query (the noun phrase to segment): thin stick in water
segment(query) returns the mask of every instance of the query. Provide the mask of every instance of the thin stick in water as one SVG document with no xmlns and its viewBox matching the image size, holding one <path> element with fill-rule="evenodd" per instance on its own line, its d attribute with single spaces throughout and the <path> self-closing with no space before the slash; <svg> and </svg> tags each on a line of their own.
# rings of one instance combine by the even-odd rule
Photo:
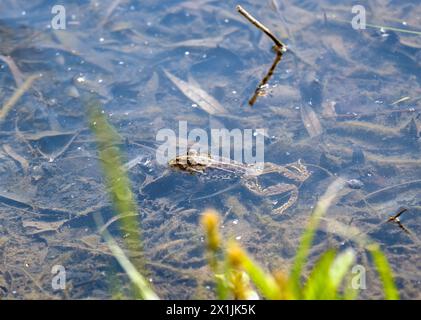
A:
<svg viewBox="0 0 421 320">
<path fill-rule="evenodd" d="M 274 48 L 276 53 L 275 59 L 270 68 L 264 77 L 260 82 L 256 89 L 254 94 L 249 101 L 249 105 L 252 106 L 254 105 L 258 97 L 261 95 L 263 86 L 266 85 L 272 76 L 279 62 L 281 61 L 283 53 L 286 51 L 286 45 L 284 44 L 278 39 L 274 35 L 270 30 L 255 18 L 248 12 L 244 8 L 237 4 L 237 11 L 242 15 L 255 26 L 269 37 L 275 44 Z"/>
<path fill-rule="evenodd" d="M 237 5 L 236 10 L 254 25 L 263 32 L 274 42 L 277 49 L 281 50 L 285 50 L 286 46 L 278 39 L 274 35 L 270 30 L 255 18 L 248 12 L 242 7 L 239 5 Z"/>
<path fill-rule="evenodd" d="M 282 51 L 278 51 L 277 50 L 275 59 L 270 68 L 265 76 L 261 81 L 257 87 L 253 96 L 249 101 L 249 105 L 252 106 L 254 105 L 257 99 L 261 94 L 262 89 L 264 85 L 266 85 L 272 76 L 278 64 L 281 60 L 282 56 Z"/>
</svg>

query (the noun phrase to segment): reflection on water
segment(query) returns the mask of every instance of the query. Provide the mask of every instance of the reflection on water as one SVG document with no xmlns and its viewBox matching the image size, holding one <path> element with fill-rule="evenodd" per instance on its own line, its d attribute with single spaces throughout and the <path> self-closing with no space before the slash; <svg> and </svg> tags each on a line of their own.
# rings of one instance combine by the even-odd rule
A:
<svg viewBox="0 0 421 320">
<path fill-rule="evenodd" d="M 95 93 L 104 105 L 103 110 L 123 138 L 123 149 L 131 162 L 129 172 L 138 201 L 151 280 L 160 296 L 168 298 L 210 297 L 211 291 L 205 289 L 210 279 L 203 271 L 206 265 L 198 220 L 203 207 L 214 207 L 223 214 L 224 234 L 237 238 L 260 261 L 270 267 L 288 264 L 295 251 L 304 224 L 318 198 L 337 175 L 358 182 L 358 188 L 347 188 L 327 216 L 327 220 L 356 228 L 381 244 L 396 274 L 403 298 L 420 298 L 419 248 L 421 176 L 420 162 L 421 33 L 405 33 L 399 29 L 420 31 L 421 6 L 414 3 L 367 1 L 368 24 L 381 26 L 356 31 L 350 25 L 352 0 L 334 4 L 330 1 L 239 1 L 243 5 L 289 47 L 252 108 L 246 104 L 274 60 L 271 40 L 235 11 L 235 1 L 82 1 L 66 3 L 66 30 L 54 30 L 51 22 L 53 1 L 37 0 L 29 2 L 6 0 L 0 3 L 0 100 L 3 107 L 23 81 L 32 75 L 40 76 L 0 122 L 2 141 L 0 152 L 0 250 L 4 262 L 0 267 L 0 297 L 16 298 L 46 297 L 101 298 L 110 296 L 110 280 L 116 269 L 110 266 L 113 260 L 97 232 L 91 215 L 99 210 L 108 220 L 113 216 L 98 163 L 96 147 L 86 119 L 86 111 L 80 97 L 86 91 Z M 287 193 L 277 197 L 257 196 L 243 187 L 237 175 L 210 180 L 172 170 L 155 162 L 156 134 L 161 129 L 178 130 L 178 121 L 187 121 L 190 129 L 265 129 L 265 159 L 280 166 L 300 160 L 313 174 L 300 185 L 298 201 L 281 215 L 273 215 L 273 208 L 282 205 L 291 195 Z M 346 240 L 327 227 L 318 236 L 314 252 L 329 247 L 356 246 L 351 235 Z M 68 271 L 69 290 L 65 293 L 51 291 L 49 277 L 52 265 L 63 264 Z M 402 206 L 409 209 L 399 220 L 411 234 L 404 232 L 396 223 L 383 223 Z M 379 286 L 368 273 L 368 290 L 362 293 L 362 297 L 379 298 Z M 361 264 L 368 262 L 365 251 L 357 247 Z M 117 282 L 128 280 L 120 273 Z M 111 232 L 118 227 L 110 223 Z"/>
</svg>

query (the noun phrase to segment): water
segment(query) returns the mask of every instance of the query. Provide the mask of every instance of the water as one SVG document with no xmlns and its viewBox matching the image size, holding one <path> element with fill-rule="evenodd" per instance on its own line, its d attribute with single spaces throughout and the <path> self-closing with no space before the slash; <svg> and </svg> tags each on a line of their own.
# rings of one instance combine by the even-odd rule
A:
<svg viewBox="0 0 421 320">
<path fill-rule="evenodd" d="M 203 250 L 202 231 L 197 224 L 204 207 L 215 207 L 223 216 L 223 236 L 235 238 L 262 264 L 272 269 L 290 265 L 306 221 L 318 199 L 336 176 L 361 182 L 360 188 L 345 191 L 328 213 L 327 219 L 357 228 L 381 244 L 395 272 L 402 298 L 420 298 L 419 246 L 421 177 L 420 156 L 421 34 L 370 27 L 356 31 L 351 26 L 353 1 L 309 1 L 242 1 L 238 2 L 266 25 L 289 47 L 254 107 L 247 104 L 275 58 L 271 41 L 235 11 L 235 1 L 78 1 L 65 3 L 67 30 L 53 30 L 51 9 L 55 2 L 38 0 L 27 2 L 5 0 L 0 5 L 0 55 L 11 56 L 17 69 L 0 60 L 0 97 L 2 106 L 29 74 L 42 75 L 12 109 L 0 127 L 3 145 L 0 149 L 0 250 L 3 262 L 0 266 L 0 298 L 64 297 L 77 298 L 105 298 L 111 295 L 111 282 L 127 282 L 97 232 L 91 214 L 100 211 L 107 219 L 113 216 L 105 191 L 94 142 L 80 95 L 93 91 L 103 103 L 103 110 L 125 140 L 123 148 L 127 161 L 140 157 L 140 163 L 129 170 L 139 207 L 150 277 L 159 295 L 166 298 L 211 297 L 211 291 L 204 289 L 210 282 Z M 168 171 L 168 166 L 156 163 L 157 134 L 161 128 L 179 131 L 179 121 L 187 121 L 189 131 L 195 129 L 265 129 L 265 160 L 280 165 L 302 160 L 313 175 L 299 186 L 298 201 L 280 216 L 271 211 L 288 199 L 289 193 L 275 197 L 260 197 L 251 193 L 235 178 L 207 180 L 194 175 Z M 368 24 L 420 31 L 421 6 L 413 2 L 364 1 Z M 168 73 L 189 84 L 199 86 L 225 109 L 225 115 L 203 110 L 203 101 L 190 100 L 168 77 Z M 367 254 L 354 243 L 326 227 L 317 237 L 311 261 L 326 247 L 354 246 L 358 253 L 358 263 L 368 264 Z M 69 290 L 65 292 L 51 290 L 51 267 L 57 264 L 66 267 Z M 362 292 L 362 298 L 379 298 L 380 291 L 374 272 L 367 271 L 368 289 Z M 394 224 L 381 224 L 401 206 L 410 208 L 401 218 L 410 235 Z M 276 184 L 276 177 L 270 177 L 265 183 Z M 109 228 L 117 236 L 117 224 Z"/>
</svg>

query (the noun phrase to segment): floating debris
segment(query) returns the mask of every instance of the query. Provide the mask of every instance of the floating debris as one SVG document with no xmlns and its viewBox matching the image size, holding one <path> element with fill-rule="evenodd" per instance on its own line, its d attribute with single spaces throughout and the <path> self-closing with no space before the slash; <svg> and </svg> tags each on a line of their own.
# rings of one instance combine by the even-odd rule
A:
<svg viewBox="0 0 421 320">
<path fill-rule="evenodd" d="M 400 214 L 401 216 L 404 212 L 408 211 L 408 209 L 403 207 L 402 209 L 401 207 L 397 213 L 393 215 L 388 218 L 388 222 L 395 221 L 393 222 L 399 221 Z"/>
<path fill-rule="evenodd" d="M 403 102 L 405 102 L 411 99 L 409 96 L 405 96 L 407 97 L 404 97 L 396 101 L 391 104 L 393 106 L 399 104 Z"/>
<path fill-rule="evenodd" d="M 397 224 L 402 230 L 408 234 L 411 234 L 407 228 L 403 226 L 399 218 L 404 212 L 408 211 L 408 209 L 403 207 L 404 208 L 400 208 L 398 212 L 394 215 L 389 217 L 387 221 L 388 222 L 392 222 Z"/>
</svg>

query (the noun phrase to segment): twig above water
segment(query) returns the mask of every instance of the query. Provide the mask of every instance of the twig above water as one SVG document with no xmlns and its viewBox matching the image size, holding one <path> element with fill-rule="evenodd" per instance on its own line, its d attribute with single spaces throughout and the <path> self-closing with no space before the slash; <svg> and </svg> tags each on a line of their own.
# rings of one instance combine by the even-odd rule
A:
<svg viewBox="0 0 421 320">
<path fill-rule="evenodd" d="M 260 82 L 256 89 L 254 94 L 249 101 L 249 105 L 252 106 L 254 105 L 258 97 L 262 95 L 263 88 L 268 82 L 272 76 L 279 62 L 281 61 L 283 53 L 286 51 L 286 45 L 281 42 L 270 30 L 255 18 L 241 6 L 237 4 L 237 11 L 242 15 L 255 26 L 269 37 L 275 44 L 274 49 L 276 53 L 276 56 L 270 68 L 264 77 Z"/>
<path fill-rule="evenodd" d="M 275 45 L 279 50 L 284 51 L 287 47 L 278 39 L 274 35 L 270 30 L 255 18 L 241 6 L 237 4 L 236 10 L 254 25 L 268 36 L 275 44 Z"/>
</svg>

